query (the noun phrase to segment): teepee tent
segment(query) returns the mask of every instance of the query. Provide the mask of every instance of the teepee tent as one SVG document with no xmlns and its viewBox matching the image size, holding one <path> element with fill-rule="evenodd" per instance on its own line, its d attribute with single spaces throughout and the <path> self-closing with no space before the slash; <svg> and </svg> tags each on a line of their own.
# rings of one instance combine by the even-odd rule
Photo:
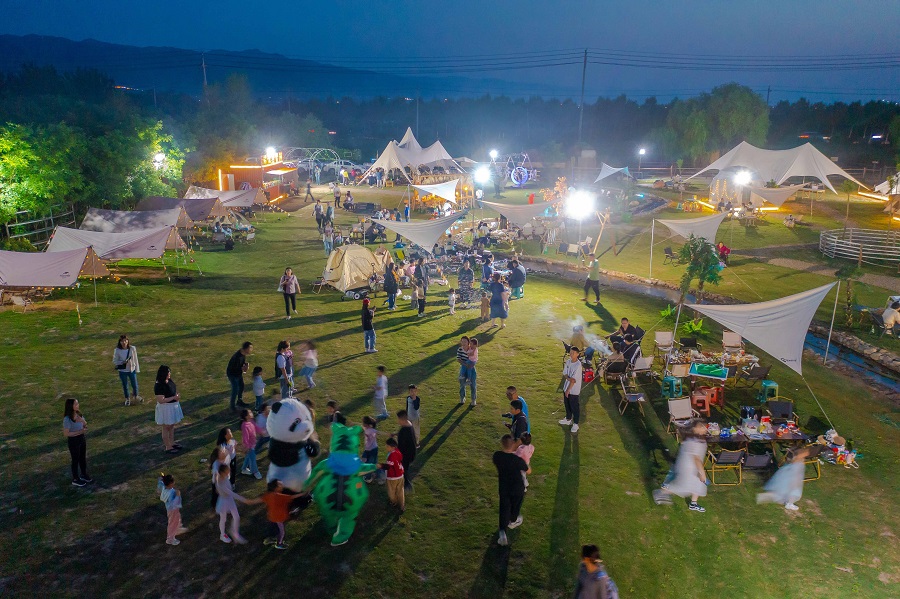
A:
<svg viewBox="0 0 900 599">
<path fill-rule="evenodd" d="M 228 215 L 228 211 L 217 197 L 211 198 L 190 198 L 184 199 L 156 196 L 145 198 L 139 202 L 134 209 L 138 211 L 169 209 L 182 205 L 191 221 L 200 222 L 224 217 Z"/>
<path fill-rule="evenodd" d="M 456 193 L 456 189 L 458 185 L 459 179 L 454 179 L 454 180 L 438 184 L 418 185 L 412 185 L 417 189 L 423 192 L 427 195 L 434 195 L 455 204 L 457 203 Z"/>
<path fill-rule="evenodd" d="M 157 259 L 162 257 L 167 249 L 186 249 L 185 243 L 172 225 L 155 229 L 146 229 L 128 232 L 112 233 L 74 229 L 63 227 L 56 227 L 46 251 L 51 253 L 91 247 L 102 260 L 117 260 L 135 258 Z"/>
<path fill-rule="evenodd" d="M 401 140 L 397 145 L 402 149 L 413 152 L 419 152 L 423 149 L 413 133 L 411 127 L 408 127 L 404 135 Z"/>
<path fill-rule="evenodd" d="M 594 184 L 618 172 L 623 171 L 627 172 L 627 167 L 611 167 L 605 163 L 601 163 L 601 170 L 594 182 Z"/>
<path fill-rule="evenodd" d="M 750 201 L 754 207 L 759 207 L 763 205 L 763 202 L 767 202 L 775 206 L 780 207 L 791 197 L 807 185 L 803 184 L 795 185 L 776 188 L 756 187 L 748 187 L 750 194 Z"/>
<path fill-rule="evenodd" d="M 381 247 L 375 252 L 362 245 L 351 244 L 339 247 L 333 250 L 328 258 L 323 276 L 327 284 L 343 292 L 368 286 L 370 277 L 374 274 L 383 274 L 387 264 L 393 261 L 390 253 Z"/>
<path fill-rule="evenodd" d="M 466 210 L 433 220 L 403 222 L 374 219 L 374 221 L 386 228 L 406 238 L 413 243 L 417 245 L 430 254 L 434 245 L 453 223 L 465 217 L 468 211 Z"/>
<path fill-rule="evenodd" d="M 811 321 L 819 305 L 836 283 L 831 283 L 818 288 L 775 300 L 751 304 L 725 305 L 686 304 L 686 307 L 693 309 L 711 318 L 723 326 L 736 333 L 777 359 L 802 376 L 802 366 L 801 361 L 805 338 Z"/>
<path fill-rule="evenodd" d="M 708 171 L 732 168 L 744 168 L 764 181 L 774 180 L 778 185 L 791 177 L 809 177 L 817 179 L 832 191 L 837 193 L 828 178 L 829 175 L 840 175 L 865 187 L 809 143 L 787 150 L 768 150 L 756 147 L 746 142 L 741 143 L 705 168 L 692 175 L 689 179 Z"/>
<path fill-rule="evenodd" d="M 0 287 L 5 289 L 14 288 L 50 288 L 69 287 L 75 284 L 80 276 L 85 276 L 95 278 L 109 275 L 109 271 L 91 247 L 82 247 L 64 251 L 48 253 L 0 251 Z"/>
<path fill-rule="evenodd" d="M 507 218 L 511 222 L 523 227 L 534 218 L 541 215 L 554 204 L 549 202 L 537 201 L 533 204 L 526 204 L 512 205 L 492 202 L 481 200 L 481 204 L 496 211 Z"/>
<path fill-rule="evenodd" d="M 723 220 L 727 217 L 727 213 L 719 213 L 709 216 L 696 218 L 675 220 L 673 219 L 654 219 L 651 225 L 651 236 L 650 255 L 649 276 L 652 280 L 652 266 L 653 250 L 655 235 L 655 225 L 657 221 L 669 228 L 673 233 L 686 239 L 693 235 L 696 237 L 705 239 L 710 243 L 715 243 L 715 239 L 716 233 Z"/>
<path fill-rule="evenodd" d="M 180 228 L 190 228 L 193 224 L 183 207 L 179 206 L 169 209 L 149 211 L 120 211 L 89 208 L 79 229 L 91 231 L 112 232 L 124 232 L 148 229 L 156 229 L 166 226 L 174 226 Z"/>
</svg>

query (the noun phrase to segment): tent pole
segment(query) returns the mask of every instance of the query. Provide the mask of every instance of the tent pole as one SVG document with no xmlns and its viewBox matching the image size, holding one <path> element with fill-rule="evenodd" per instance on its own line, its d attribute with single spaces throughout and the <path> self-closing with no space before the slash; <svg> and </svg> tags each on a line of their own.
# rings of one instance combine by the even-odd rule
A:
<svg viewBox="0 0 900 599">
<path fill-rule="evenodd" d="M 673 346 L 674 348 L 675 336 L 677 333 L 677 329 L 683 304 L 679 302 L 678 311 L 676 317 L 675 326 L 673 332 Z M 665 364 L 665 370 L 668 371 L 668 369 L 670 354 L 667 354 Z"/>
<path fill-rule="evenodd" d="M 650 255 L 649 274 L 648 278 L 652 283 L 652 263 L 654 242 L 655 228 L 655 218 L 651 225 L 651 236 Z"/>
<path fill-rule="evenodd" d="M 835 318 L 836 314 L 836 310 L 838 302 L 840 289 L 840 280 L 838 280 L 832 318 L 831 321 L 828 338 L 826 346 L 825 354 L 823 360 L 823 365 L 827 363 L 828 352 L 829 352 Z"/>
<path fill-rule="evenodd" d="M 94 290 L 95 302 L 95 307 L 98 307 L 96 275 L 95 262 L 95 258 L 96 254 L 91 245 L 91 250 L 92 254 L 91 258 L 92 262 L 92 274 Z"/>
</svg>

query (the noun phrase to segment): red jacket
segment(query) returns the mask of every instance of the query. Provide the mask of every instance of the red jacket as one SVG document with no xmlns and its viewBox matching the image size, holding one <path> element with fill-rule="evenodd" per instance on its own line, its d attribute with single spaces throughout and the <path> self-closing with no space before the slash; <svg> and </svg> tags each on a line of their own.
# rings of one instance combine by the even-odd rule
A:
<svg viewBox="0 0 900 599">
<path fill-rule="evenodd" d="M 381 467 L 387 471 L 387 479 L 398 479 L 403 478 L 404 474 L 403 459 L 402 453 L 398 449 L 394 448 L 387 457 L 387 461 Z"/>
</svg>

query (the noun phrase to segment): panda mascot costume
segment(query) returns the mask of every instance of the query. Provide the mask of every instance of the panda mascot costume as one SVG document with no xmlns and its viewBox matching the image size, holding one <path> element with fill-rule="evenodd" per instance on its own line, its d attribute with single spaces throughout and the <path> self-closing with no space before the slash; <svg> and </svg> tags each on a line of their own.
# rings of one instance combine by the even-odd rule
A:
<svg viewBox="0 0 900 599">
<path fill-rule="evenodd" d="M 267 483 L 277 478 L 289 492 L 300 493 L 311 472 L 310 458 L 319 455 L 320 444 L 314 440 L 314 425 L 310 411 L 304 404 L 294 398 L 286 398 L 272 404 L 266 427 L 271 439 L 268 452 L 270 464 L 267 474 Z"/>
</svg>

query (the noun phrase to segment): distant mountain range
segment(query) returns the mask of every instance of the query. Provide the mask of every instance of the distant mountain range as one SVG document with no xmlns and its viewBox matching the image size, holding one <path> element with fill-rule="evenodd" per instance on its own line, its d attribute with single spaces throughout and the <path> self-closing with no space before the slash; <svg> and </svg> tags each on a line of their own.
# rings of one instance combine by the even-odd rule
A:
<svg viewBox="0 0 900 599">
<path fill-rule="evenodd" d="M 421 96 L 425 97 L 507 93 L 518 96 L 525 87 L 531 92 L 539 91 L 533 83 L 523 86 L 494 79 L 470 79 L 462 77 L 407 77 L 353 69 L 253 50 L 238 51 L 216 50 L 205 52 L 167 47 L 141 47 L 109 43 L 92 40 L 76 41 L 64 38 L 34 35 L 18 36 L 0 34 L 0 71 L 14 71 L 27 63 L 43 66 L 53 66 L 62 72 L 83 68 L 99 70 L 114 79 L 117 85 L 138 89 L 177 92 L 200 96 L 203 87 L 204 73 L 209 84 L 224 81 L 232 72 L 245 74 L 254 93 L 261 97 L 276 99 L 292 96 L 300 98 L 335 96 L 350 96 L 363 99 L 379 96 Z M 559 94 L 546 85 L 546 95 Z"/>
</svg>

